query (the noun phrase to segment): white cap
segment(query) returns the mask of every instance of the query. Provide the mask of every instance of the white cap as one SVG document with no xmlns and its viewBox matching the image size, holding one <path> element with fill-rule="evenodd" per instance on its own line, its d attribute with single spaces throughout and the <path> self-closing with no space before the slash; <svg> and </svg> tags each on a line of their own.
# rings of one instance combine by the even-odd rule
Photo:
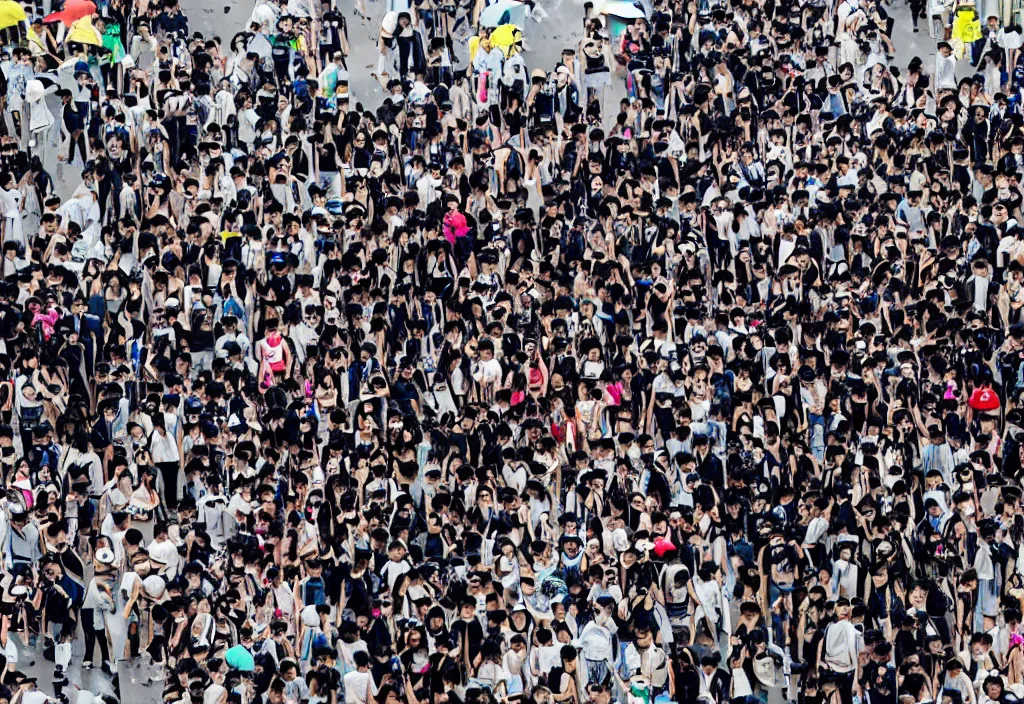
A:
<svg viewBox="0 0 1024 704">
<path fill-rule="evenodd" d="M 164 594 L 166 590 L 166 583 L 164 579 L 157 575 L 150 575 L 143 580 L 143 588 L 149 598 L 156 599 L 160 599 Z"/>
</svg>

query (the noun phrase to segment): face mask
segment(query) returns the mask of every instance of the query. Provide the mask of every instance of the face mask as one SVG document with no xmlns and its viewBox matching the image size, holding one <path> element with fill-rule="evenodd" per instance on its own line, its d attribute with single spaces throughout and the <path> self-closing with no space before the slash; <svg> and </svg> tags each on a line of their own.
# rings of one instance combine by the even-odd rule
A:
<svg viewBox="0 0 1024 704">
<path fill-rule="evenodd" d="M 650 704 L 650 692 L 649 688 L 638 684 L 631 684 L 628 699 L 630 704 Z"/>
</svg>

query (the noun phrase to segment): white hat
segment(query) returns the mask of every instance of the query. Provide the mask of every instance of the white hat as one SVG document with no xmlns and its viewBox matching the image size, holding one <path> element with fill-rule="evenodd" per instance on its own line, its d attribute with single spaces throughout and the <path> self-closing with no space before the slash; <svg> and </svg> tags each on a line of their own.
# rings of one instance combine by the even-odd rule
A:
<svg viewBox="0 0 1024 704">
<path fill-rule="evenodd" d="M 164 579 L 157 575 L 150 575 L 143 580 L 143 588 L 147 596 L 156 600 L 160 599 L 164 594 L 166 590 L 166 583 Z"/>
<path fill-rule="evenodd" d="M 109 565 L 113 563 L 115 558 L 114 552 L 110 548 L 104 547 L 96 551 L 95 560 L 98 564 Z"/>
</svg>

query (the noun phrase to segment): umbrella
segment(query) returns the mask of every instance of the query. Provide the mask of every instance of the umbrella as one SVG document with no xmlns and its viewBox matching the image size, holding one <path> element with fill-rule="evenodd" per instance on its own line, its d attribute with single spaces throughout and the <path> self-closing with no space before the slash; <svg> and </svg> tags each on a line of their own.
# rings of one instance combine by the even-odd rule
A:
<svg viewBox="0 0 1024 704">
<path fill-rule="evenodd" d="M 51 73 L 40 73 L 35 76 L 34 80 L 40 83 L 45 88 L 56 86 L 56 87 L 60 87 L 59 80 L 57 76 Z"/>
<path fill-rule="evenodd" d="M 235 645 L 226 652 L 225 657 L 225 661 L 230 668 L 245 672 L 252 672 L 254 669 L 254 659 L 252 654 L 242 645 Z"/>
<path fill-rule="evenodd" d="M 76 20 L 71 24 L 66 38 L 66 42 L 98 46 L 102 45 L 101 37 L 93 26 L 90 16 L 85 16 Z"/>
<path fill-rule="evenodd" d="M 619 1 L 617 2 L 609 2 L 604 5 L 600 12 L 601 14 L 612 15 L 626 19 L 646 19 L 645 12 L 632 3 Z"/>
<path fill-rule="evenodd" d="M 96 4 L 91 0 L 69 0 L 65 4 L 63 11 L 52 13 L 44 18 L 43 22 L 60 22 L 69 26 L 79 19 L 96 13 Z"/>
<path fill-rule="evenodd" d="M 505 55 L 508 56 L 513 55 L 515 46 L 522 41 L 523 37 L 522 31 L 514 25 L 506 24 L 497 27 L 490 35 L 490 41 L 492 45 L 501 48 Z"/>
<path fill-rule="evenodd" d="M 484 27 L 495 27 L 509 24 L 521 26 L 525 26 L 526 12 L 526 6 L 522 3 L 515 0 L 499 0 L 498 2 L 485 8 L 480 14 L 480 25 Z"/>
<path fill-rule="evenodd" d="M 6 29 L 15 25 L 22 21 L 26 20 L 26 14 L 22 6 L 12 0 L 0 0 L 0 29 Z"/>
<path fill-rule="evenodd" d="M 26 82 L 25 95 L 25 99 L 29 102 L 37 102 L 44 97 L 46 88 L 42 82 L 33 79 Z"/>
</svg>

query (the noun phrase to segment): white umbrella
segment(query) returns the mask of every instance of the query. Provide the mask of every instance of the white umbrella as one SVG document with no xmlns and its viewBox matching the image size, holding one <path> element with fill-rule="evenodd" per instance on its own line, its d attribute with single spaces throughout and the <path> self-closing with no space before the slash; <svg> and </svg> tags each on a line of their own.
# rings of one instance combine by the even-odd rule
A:
<svg viewBox="0 0 1024 704">
<path fill-rule="evenodd" d="M 634 4 L 630 2 L 617 1 L 606 3 L 600 12 L 601 14 L 612 15 L 625 19 L 647 19 L 644 11 L 639 8 Z"/>
<path fill-rule="evenodd" d="M 483 9 L 480 16 L 480 25 L 484 27 L 495 27 L 507 24 L 512 24 L 521 27 L 525 26 L 526 14 L 526 6 L 522 3 L 515 0 L 498 0 L 498 2 Z"/>
</svg>

